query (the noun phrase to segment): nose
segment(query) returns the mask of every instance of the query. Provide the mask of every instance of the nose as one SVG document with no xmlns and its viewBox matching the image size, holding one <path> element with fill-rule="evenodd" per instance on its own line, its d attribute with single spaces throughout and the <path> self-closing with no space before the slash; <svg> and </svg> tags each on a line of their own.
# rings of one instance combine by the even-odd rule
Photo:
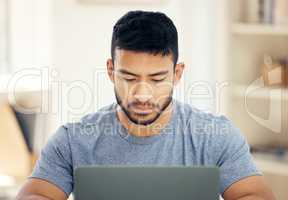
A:
<svg viewBox="0 0 288 200">
<path fill-rule="evenodd" d="M 135 98 L 139 101 L 143 103 L 144 102 L 145 102 L 149 101 L 152 97 L 153 96 L 152 93 L 153 93 L 152 88 L 148 83 L 142 82 L 140 83 L 139 83 L 135 86 L 134 95 L 133 94 L 134 98 Z"/>
</svg>

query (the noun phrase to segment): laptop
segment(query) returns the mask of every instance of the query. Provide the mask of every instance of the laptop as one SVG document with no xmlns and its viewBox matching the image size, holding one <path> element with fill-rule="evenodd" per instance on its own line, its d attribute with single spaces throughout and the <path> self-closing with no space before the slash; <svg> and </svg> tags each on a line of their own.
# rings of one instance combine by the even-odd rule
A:
<svg viewBox="0 0 288 200">
<path fill-rule="evenodd" d="M 75 185 L 74 190 L 74 199 L 77 200 L 177 200 L 219 200 L 219 169 L 216 167 L 197 167 L 175 166 L 93 166 L 88 166 L 75 169 L 74 174 Z"/>
</svg>

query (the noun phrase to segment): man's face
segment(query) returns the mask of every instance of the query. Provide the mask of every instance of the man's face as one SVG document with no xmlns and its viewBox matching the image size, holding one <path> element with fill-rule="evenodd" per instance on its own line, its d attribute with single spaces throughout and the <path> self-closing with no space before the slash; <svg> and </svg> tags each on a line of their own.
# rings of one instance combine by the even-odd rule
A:
<svg viewBox="0 0 288 200">
<path fill-rule="evenodd" d="M 117 102 L 125 113 L 129 120 L 136 124 L 148 125 L 156 121 L 163 112 L 169 105 L 172 99 L 174 76 L 174 64 L 172 59 L 172 55 L 166 56 L 158 55 L 154 55 L 146 53 L 142 53 L 131 51 L 115 49 L 115 57 L 113 69 L 114 86 L 115 94 Z"/>
</svg>

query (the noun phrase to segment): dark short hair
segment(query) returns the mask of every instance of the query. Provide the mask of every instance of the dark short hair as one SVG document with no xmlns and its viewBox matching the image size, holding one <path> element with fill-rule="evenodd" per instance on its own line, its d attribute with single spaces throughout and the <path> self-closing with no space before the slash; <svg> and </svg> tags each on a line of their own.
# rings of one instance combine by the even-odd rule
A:
<svg viewBox="0 0 288 200">
<path fill-rule="evenodd" d="M 150 53 L 155 55 L 160 54 L 164 56 L 172 54 L 173 58 L 174 66 L 177 62 L 178 58 L 178 35 L 177 30 L 171 19 L 164 14 L 160 12 L 136 11 L 130 11 L 123 16 L 118 20 L 114 26 L 113 31 L 111 46 L 111 55 L 113 62 L 115 57 L 115 49 L 117 48 L 125 50 L 129 50 L 139 52 L 145 52 Z"/>
</svg>

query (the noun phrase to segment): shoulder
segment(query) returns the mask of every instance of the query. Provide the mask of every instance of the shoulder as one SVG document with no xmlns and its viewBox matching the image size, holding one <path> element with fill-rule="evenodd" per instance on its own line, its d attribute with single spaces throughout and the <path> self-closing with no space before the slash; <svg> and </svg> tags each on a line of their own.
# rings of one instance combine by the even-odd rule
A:
<svg viewBox="0 0 288 200">
<path fill-rule="evenodd" d="M 177 120 L 181 120 L 180 121 L 183 126 L 183 122 L 186 126 L 190 126 L 189 127 L 191 134 L 201 134 L 210 135 L 223 134 L 228 133 L 230 128 L 234 126 L 233 125 L 230 119 L 223 115 L 205 111 L 197 108 L 195 106 L 185 103 L 177 101 L 176 100 L 176 104 Z"/>
<path fill-rule="evenodd" d="M 188 127 L 184 130 L 189 132 L 193 138 L 204 145 L 213 152 L 217 153 L 218 152 L 223 150 L 224 151 L 232 148 L 238 146 L 246 145 L 246 140 L 240 129 L 226 116 L 221 114 L 217 114 L 201 110 L 191 105 L 185 103 L 177 102 L 177 110 L 178 116 L 178 120 L 185 121 L 184 125 Z M 177 123 L 177 125 L 180 124 L 179 126 L 183 126 L 183 123 Z"/>
<path fill-rule="evenodd" d="M 116 104 L 114 103 L 107 105 L 101 108 L 96 112 L 88 114 L 84 116 L 80 119 L 80 123 L 85 124 L 94 124 L 103 122 L 103 120 L 107 120 L 107 118 L 112 118 L 115 113 Z"/>
<path fill-rule="evenodd" d="M 101 108 L 97 111 L 83 116 L 79 121 L 73 122 L 69 122 L 62 126 L 67 130 L 68 135 L 74 135 L 72 136 L 79 135 L 88 135 L 92 133 L 94 134 L 99 128 L 103 128 L 106 125 L 111 125 L 112 122 L 115 117 L 115 103 L 112 103 L 112 104 L 105 106 Z"/>
<path fill-rule="evenodd" d="M 113 115 L 113 110 L 114 104 L 112 104 L 101 108 L 96 112 L 88 114 L 84 116 L 79 120 L 75 122 L 68 122 L 59 126 L 53 134 L 49 138 L 46 144 L 46 149 L 58 149 L 65 152 L 71 151 L 71 148 L 75 148 L 74 145 L 77 144 L 82 144 L 86 145 L 90 140 L 92 143 L 91 137 L 88 137 L 93 135 L 94 140 L 98 138 L 103 131 L 101 131 L 105 125 L 111 123 Z"/>
</svg>

